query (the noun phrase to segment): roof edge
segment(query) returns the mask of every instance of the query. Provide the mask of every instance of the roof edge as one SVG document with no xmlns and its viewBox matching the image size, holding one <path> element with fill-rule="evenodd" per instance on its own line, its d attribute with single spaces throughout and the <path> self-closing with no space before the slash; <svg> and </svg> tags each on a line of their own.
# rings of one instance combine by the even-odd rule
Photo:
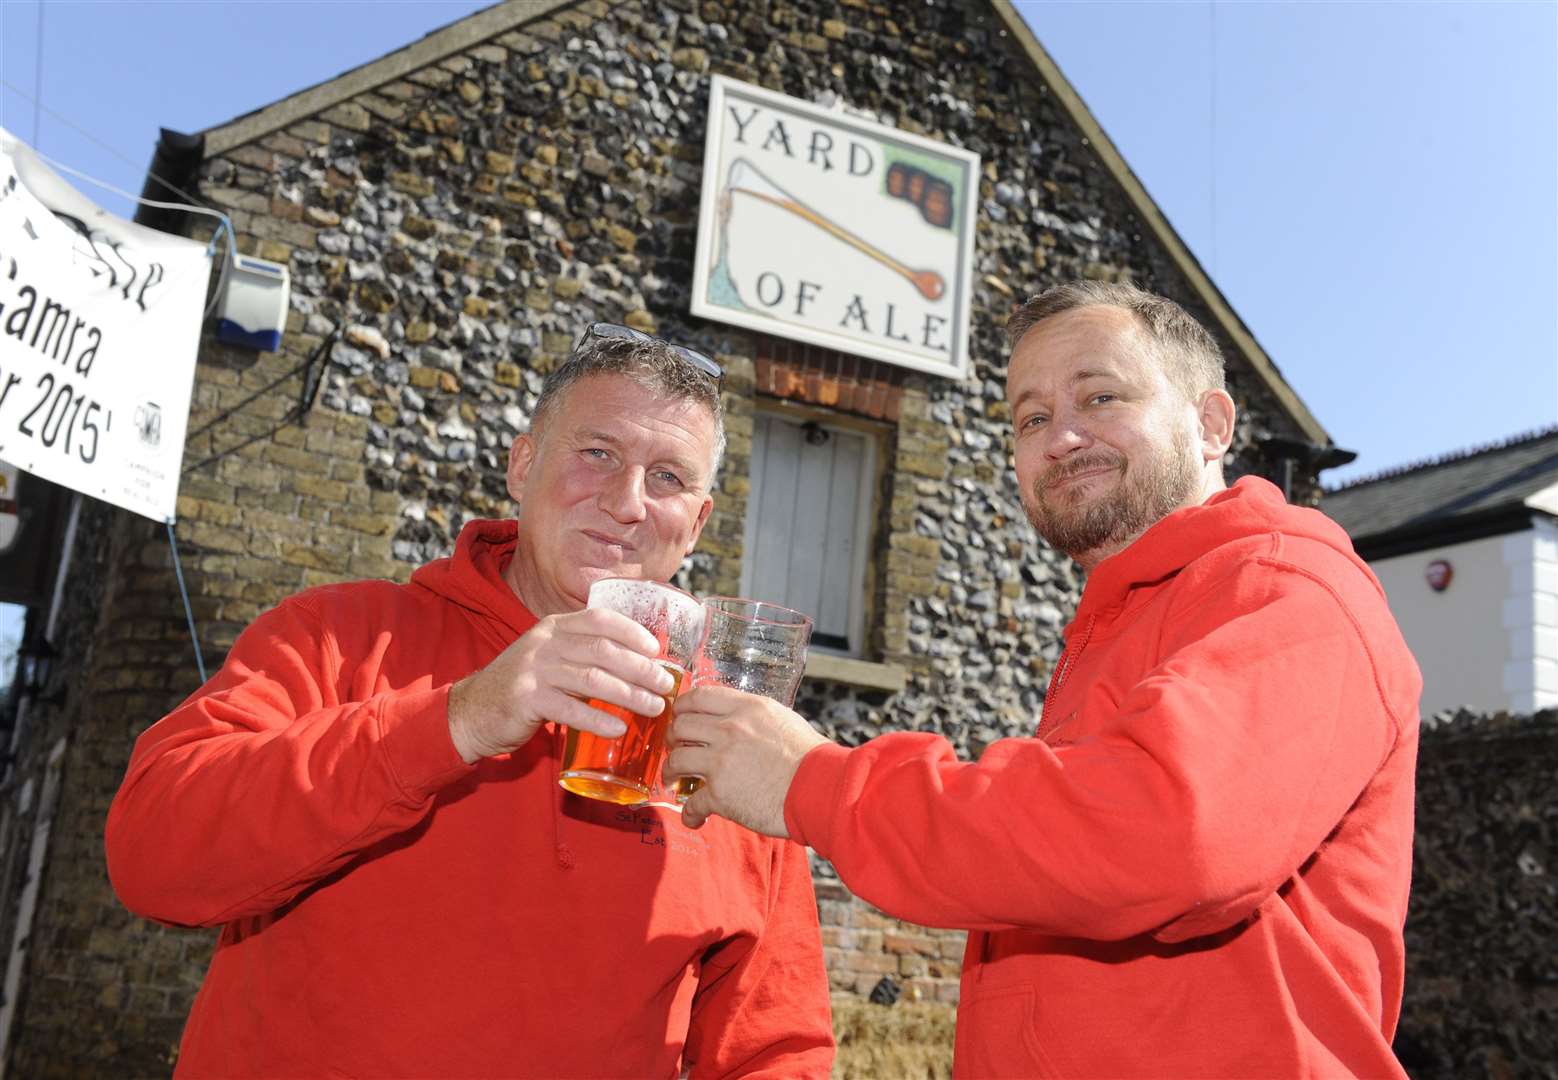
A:
<svg viewBox="0 0 1558 1080">
<path fill-rule="evenodd" d="M 1303 432 L 1318 444 L 1331 445 L 1333 440 L 1291 387 L 1170 224 L 1079 95 L 1008 0 L 991 0 L 991 7 L 1026 54 L 1114 180 L 1237 349 Z M 494 6 L 465 17 L 383 57 L 323 81 L 261 109 L 203 131 L 207 156 L 213 157 L 263 137 L 482 42 L 563 9 L 577 6 L 579 0 L 505 0 Z"/>
<path fill-rule="evenodd" d="M 1312 441 L 1332 446 L 1333 440 L 1288 383 L 1168 221 L 1082 99 L 1009 0 L 990 0 L 990 5 L 1049 86 L 1058 102 L 1086 138 L 1087 142 L 1206 307 L 1291 418 Z"/>
<path fill-rule="evenodd" d="M 1426 521 L 1409 521 L 1379 533 L 1354 535 L 1349 531 L 1356 552 L 1366 563 L 1523 531 L 1532 528 L 1537 518 L 1549 516 L 1540 510 L 1518 503 L 1462 515 L 1430 518 Z"/>
<path fill-rule="evenodd" d="M 1403 462 L 1356 478 L 1324 492 L 1326 496 L 1341 494 L 1371 484 L 1397 479 L 1413 473 L 1444 467 L 1496 452 L 1518 448 L 1526 444 L 1558 436 L 1558 424 L 1547 427 L 1517 433 L 1498 440 L 1450 451 L 1420 460 Z"/>
<path fill-rule="evenodd" d="M 1558 518 L 1558 482 L 1541 489 L 1525 498 L 1524 503 L 1530 509 Z"/>
<path fill-rule="evenodd" d="M 270 134 L 461 51 L 564 8 L 575 6 L 579 0 L 504 0 L 494 6 L 466 16 L 391 53 L 323 81 L 255 111 L 204 130 L 207 156 L 213 157 Z"/>
</svg>

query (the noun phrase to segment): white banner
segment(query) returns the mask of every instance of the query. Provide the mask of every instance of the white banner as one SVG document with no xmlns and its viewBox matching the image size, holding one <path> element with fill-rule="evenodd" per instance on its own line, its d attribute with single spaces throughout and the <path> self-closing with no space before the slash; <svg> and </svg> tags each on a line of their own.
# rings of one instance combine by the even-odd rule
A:
<svg viewBox="0 0 1558 1080">
<path fill-rule="evenodd" d="M 968 370 L 967 339 L 980 158 L 972 152 L 716 75 L 711 81 L 698 240 L 691 310 L 693 314 L 957 379 Z"/>
<path fill-rule="evenodd" d="M 48 168 L 26 145 L 0 128 L 0 459 L 51 481 L 158 520 L 173 521 L 210 262 L 206 245 L 125 221 L 96 206 Z"/>
</svg>

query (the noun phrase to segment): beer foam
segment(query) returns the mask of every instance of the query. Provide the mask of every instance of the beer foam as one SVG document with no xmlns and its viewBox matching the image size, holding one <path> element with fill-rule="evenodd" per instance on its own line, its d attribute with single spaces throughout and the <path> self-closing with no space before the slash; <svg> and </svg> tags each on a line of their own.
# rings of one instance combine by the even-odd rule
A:
<svg viewBox="0 0 1558 1080">
<path fill-rule="evenodd" d="M 634 620 L 654 634 L 660 644 L 662 655 L 683 665 L 687 664 L 702 635 L 705 608 L 696 598 L 674 587 L 653 581 L 623 578 L 605 578 L 592 583 L 588 595 L 588 606 L 616 611 Z"/>
</svg>

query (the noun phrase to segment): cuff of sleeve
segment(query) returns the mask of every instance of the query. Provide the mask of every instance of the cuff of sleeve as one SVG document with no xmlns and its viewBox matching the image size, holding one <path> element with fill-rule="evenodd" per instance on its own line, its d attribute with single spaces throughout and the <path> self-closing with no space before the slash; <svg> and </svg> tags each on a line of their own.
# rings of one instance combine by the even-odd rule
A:
<svg viewBox="0 0 1558 1080">
<path fill-rule="evenodd" d="M 475 767 L 464 762 L 454 747 L 449 731 L 448 710 L 449 685 L 431 689 L 390 695 L 383 698 L 379 710 L 381 745 L 390 769 L 402 788 L 414 801 L 425 799 L 455 779 L 472 771 Z"/>
<path fill-rule="evenodd" d="M 848 748 L 829 742 L 817 746 L 803 757 L 789 788 L 784 805 L 784 817 L 786 828 L 792 840 L 810 847 L 826 858 L 832 846 L 832 833 L 845 769 L 851 752 Z"/>
</svg>

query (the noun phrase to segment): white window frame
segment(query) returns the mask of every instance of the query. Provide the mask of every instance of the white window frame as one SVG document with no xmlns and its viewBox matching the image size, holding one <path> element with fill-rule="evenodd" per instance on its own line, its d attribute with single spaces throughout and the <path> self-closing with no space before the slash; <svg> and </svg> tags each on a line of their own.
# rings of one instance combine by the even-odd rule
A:
<svg viewBox="0 0 1558 1080">
<path fill-rule="evenodd" d="M 867 657 L 868 571 L 873 542 L 879 483 L 878 466 L 879 452 L 877 431 L 862 423 L 850 423 L 846 417 L 821 411 L 794 407 L 783 403 L 763 404 L 755 411 L 747 506 L 744 524 L 741 593 L 745 596 L 754 596 L 754 560 L 759 535 L 763 469 L 771 446 L 759 429 L 765 423 L 781 422 L 799 426 L 812 424 L 831 435 L 860 439 L 864 448 L 858 468 L 857 505 L 852 522 L 854 541 L 851 562 L 848 571 L 848 612 L 844 647 L 819 642 L 814 635 L 811 651 L 855 658 Z M 755 598 L 786 604 L 789 598 L 764 596 Z M 820 612 L 806 611 L 816 619 Z"/>
</svg>

